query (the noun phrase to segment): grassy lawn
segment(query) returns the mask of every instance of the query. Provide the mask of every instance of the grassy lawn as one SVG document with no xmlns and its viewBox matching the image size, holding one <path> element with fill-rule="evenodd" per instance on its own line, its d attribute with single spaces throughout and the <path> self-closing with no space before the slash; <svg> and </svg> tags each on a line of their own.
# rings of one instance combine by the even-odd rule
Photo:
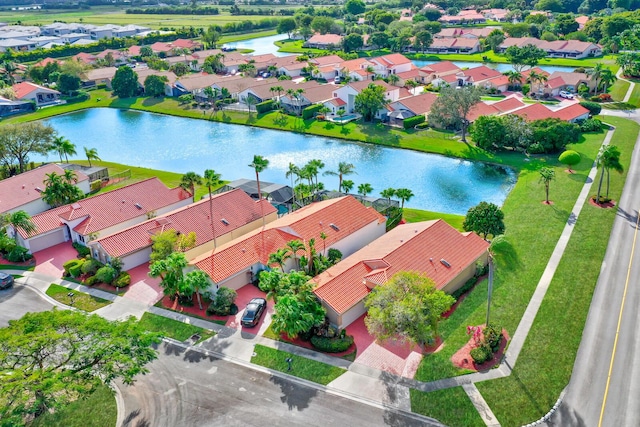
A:
<svg viewBox="0 0 640 427">
<path fill-rule="evenodd" d="M 29 424 L 29 427 L 83 427 L 87 426 L 96 427 L 111 427 L 116 424 L 117 412 L 116 402 L 113 391 L 107 386 L 103 385 L 96 389 L 96 391 L 85 399 L 74 402 L 53 414 L 45 414 Z"/>
<path fill-rule="evenodd" d="M 35 266 L 12 265 L 8 264 L 0 264 L 0 270 L 16 270 L 33 271 L 35 268 Z"/>
<path fill-rule="evenodd" d="M 640 82 L 636 82 L 628 103 L 632 105 L 637 108 L 640 107 Z"/>
<path fill-rule="evenodd" d="M 57 301 L 67 305 L 71 305 L 77 308 L 89 312 L 94 311 L 107 305 L 111 304 L 111 301 L 89 295 L 85 293 L 74 290 L 72 290 L 56 284 L 51 284 L 45 293 Z M 71 297 L 67 295 L 71 292 L 74 292 L 73 304 L 71 304 Z"/>
<path fill-rule="evenodd" d="M 462 225 L 464 220 L 464 216 L 459 215 L 442 213 L 406 208 L 405 207 L 403 216 L 406 221 L 410 223 L 415 222 L 427 221 L 437 219 L 442 219 L 447 222 L 451 226 L 461 231 L 463 230 Z"/>
<path fill-rule="evenodd" d="M 185 341 L 195 334 L 201 335 L 199 342 L 215 336 L 215 332 L 199 327 L 150 313 L 145 312 L 139 322 L 142 327 L 148 331 L 161 333 L 163 336 L 181 341 Z"/>
<path fill-rule="evenodd" d="M 465 392 L 460 386 L 452 388 L 428 393 L 421 392 L 411 389 L 410 394 L 412 411 L 418 413 L 426 414 L 438 420 L 444 424 L 451 427 L 483 427 L 485 424 Z"/>
<path fill-rule="evenodd" d="M 343 369 L 323 363 L 315 361 L 286 352 L 274 349 L 260 345 L 256 345 L 254 349 L 255 356 L 252 357 L 251 362 L 255 364 L 259 365 L 324 385 L 328 384 L 347 371 Z M 286 361 L 287 357 L 292 359 L 292 367 L 291 371 L 287 371 L 288 365 Z"/>
<path fill-rule="evenodd" d="M 629 81 L 619 79 L 610 87 L 609 93 L 612 97 L 613 100 L 617 102 L 621 102 L 624 98 L 627 92 L 630 85 Z"/>
</svg>

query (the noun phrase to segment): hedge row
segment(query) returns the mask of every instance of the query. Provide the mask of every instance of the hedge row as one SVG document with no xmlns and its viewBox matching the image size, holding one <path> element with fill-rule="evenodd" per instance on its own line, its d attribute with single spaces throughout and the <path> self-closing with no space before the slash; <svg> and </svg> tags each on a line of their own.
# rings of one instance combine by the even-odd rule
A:
<svg viewBox="0 0 640 427">
<path fill-rule="evenodd" d="M 256 110 L 258 114 L 269 112 L 267 111 L 272 111 L 276 106 L 276 102 L 273 100 L 269 99 L 269 100 L 259 103 L 255 105 Z"/>
<path fill-rule="evenodd" d="M 315 104 L 307 107 L 303 109 L 302 114 L 302 118 L 305 119 L 309 119 L 315 116 L 316 113 L 320 111 L 323 107 L 323 105 L 321 104 Z"/>
<path fill-rule="evenodd" d="M 339 337 L 333 338 L 318 336 L 311 336 L 311 342 L 314 347 L 319 350 L 329 353 L 337 353 L 346 351 L 353 345 L 354 341 L 353 336 L 346 336 L 343 338 Z"/>
<path fill-rule="evenodd" d="M 404 129 L 411 129 L 420 124 L 424 122 L 425 122 L 426 118 L 423 114 L 408 118 L 403 120 L 403 125 Z"/>
</svg>

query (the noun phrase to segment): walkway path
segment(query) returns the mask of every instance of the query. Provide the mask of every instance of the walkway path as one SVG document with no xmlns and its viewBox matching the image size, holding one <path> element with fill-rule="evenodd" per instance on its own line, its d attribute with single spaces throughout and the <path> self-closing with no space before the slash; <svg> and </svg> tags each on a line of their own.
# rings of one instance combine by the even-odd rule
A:
<svg viewBox="0 0 640 427">
<path fill-rule="evenodd" d="M 508 349 L 500 366 L 496 369 L 425 383 L 303 348 L 252 334 L 136 301 L 67 281 L 28 271 L 6 271 L 12 274 L 24 275 L 17 282 L 31 287 L 44 294 L 49 285 L 53 283 L 114 302 L 94 312 L 110 320 L 123 319 L 132 315 L 139 318 L 146 311 L 161 316 L 215 331 L 216 336 L 193 347 L 229 361 L 235 361 L 246 365 L 250 362 L 255 345 L 259 344 L 346 369 L 346 373 L 327 385 L 327 391 L 360 401 L 407 411 L 411 410 L 409 392 L 411 388 L 427 392 L 462 386 L 488 427 L 499 426 L 498 421 L 473 383 L 509 376 L 515 364 L 558 265 L 569 241 L 580 212 L 588 198 L 598 169 L 594 163 L 557 244 L 518 327 L 513 335 Z M 613 129 L 605 136 L 604 145 L 609 143 L 613 135 Z"/>
<path fill-rule="evenodd" d="M 622 68 L 619 68 L 616 74 L 616 75 L 618 79 L 626 81 L 630 83 L 630 85 L 624 98 L 623 98 L 622 102 L 627 103 L 628 103 L 632 94 L 633 90 L 635 86 L 635 83 L 629 80 L 625 79 L 622 75 Z"/>
</svg>

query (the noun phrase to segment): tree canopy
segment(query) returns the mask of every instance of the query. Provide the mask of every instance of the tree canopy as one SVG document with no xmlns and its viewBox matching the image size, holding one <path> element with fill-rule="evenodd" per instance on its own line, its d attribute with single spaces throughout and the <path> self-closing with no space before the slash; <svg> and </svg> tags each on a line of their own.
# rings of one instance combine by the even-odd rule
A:
<svg viewBox="0 0 640 427">
<path fill-rule="evenodd" d="M 368 311 L 365 323 L 369 332 L 377 338 L 384 341 L 390 339 L 421 344 L 434 342 L 438 335 L 437 327 L 442 315 L 449 310 L 455 301 L 453 297 L 441 291 L 436 289 L 434 282 L 429 278 L 416 272 L 398 272 L 388 282 L 381 286 L 376 286 L 365 299 L 365 306 Z"/>
<path fill-rule="evenodd" d="M 10 169 L 16 161 L 18 164 L 18 173 L 26 172 L 26 166 L 29 161 L 29 154 L 34 153 L 45 155 L 50 151 L 52 142 L 55 135 L 55 129 L 38 121 L 18 124 L 6 124 L 0 127 L 0 161 Z"/>
<path fill-rule="evenodd" d="M 135 95 L 138 87 L 138 76 L 129 66 L 120 66 L 116 72 L 112 80 L 113 93 L 120 98 L 128 98 Z"/>
<path fill-rule="evenodd" d="M 389 102 L 385 96 L 385 90 L 382 86 L 371 83 L 356 96 L 355 99 L 354 109 L 364 116 L 365 121 L 372 121 L 380 109 L 381 110 Z"/>
<path fill-rule="evenodd" d="M 544 59 L 547 55 L 545 51 L 533 45 L 528 45 L 521 47 L 513 45 L 507 48 L 505 52 L 505 55 L 507 59 L 512 65 L 515 71 L 522 72 L 525 66 L 532 68 L 536 66 L 540 60 Z"/>
<path fill-rule="evenodd" d="M 158 97 L 164 95 L 165 84 L 168 80 L 166 76 L 150 75 L 145 78 L 144 84 L 145 90 L 145 94 L 149 96 Z"/>
<path fill-rule="evenodd" d="M 462 130 L 462 141 L 466 142 L 466 130 L 469 124 L 468 116 L 472 108 L 480 102 L 483 91 L 482 88 L 475 86 L 466 86 L 462 88 L 447 87 L 442 88 L 440 95 L 435 101 L 428 116 L 429 122 L 438 127 L 451 127 Z"/>
<path fill-rule="evenodd" d="M 497 205 L 483 201 L 476 206 L 469 209 L 463 222 L 463 227 L 465 231 L 473 231 L 480 235 L 486 239 L 487 235 L 491 235 L 495 236 L 503 234 L 505 230 L 504 219 L 504 214 Z"/>
<path fill-rule="evenodd" d="M 157 334 L 143 331 L 136 319 L 131 318 L 125 321 L 109 321 L 96 315 L 90 315 L 77 311 L 55 310 L 27 314 L 19 320 L 11 320 L 8 327 L 0 329 L 0 374 L 2 378 L 0 385 L 0 415 L 3 425 L 21 425 L 31 417 L 37 417 L 52 409 L 57 409 L 94 391 L 98 385 L 120 378 L 126 384 L 132 384 L 136 375 L 148 373 L 146 365 L 158 356 L 151 344 L 160 342 Z"/>
<path fill-rule="evenodd" d="M 166 259 L 172 252 L 184 252 L 194 247 L 196 243 L 196 236 L 195 232 L 190 232 L 186 234 L 178 234 L 175 229 L 168 229 L 164 231 L 151 236 L 152 246 L 152 251 L 150 258 L 152 262 Z"/>
</svg>

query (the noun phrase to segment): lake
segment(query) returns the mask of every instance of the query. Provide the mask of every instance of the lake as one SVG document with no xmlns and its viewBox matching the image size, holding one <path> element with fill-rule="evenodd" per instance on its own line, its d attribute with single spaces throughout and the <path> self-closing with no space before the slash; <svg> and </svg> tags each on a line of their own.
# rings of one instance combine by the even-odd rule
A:
<svg viewBox="0 0 640 427">
<path fill-rule="evenodd" d="M 465 214 L 468 209 L 482 201 L 489 201 L 501 206 L 515 183 L 516 177 L 512 169 L 431 154 L 344 141 L 337 139 L 193 119 L 106 108 L 96 108 L 47 119 L 47 123 L 76 145 L 79 159 L 84 146 L 97 149 L 101 160 L 182 173 L 193 171 L 202 174 L 205 169 L 214 169 L 226 180 L 255 177 L 255 171 L 248 166 L 256 153 L 269 159 L 269 166 L 261 175 L 261 180 L 291 185 L 285 176 L 290 161 L 300 167 L 312 159 L 321 159 L 326 165 L 324 171 L 336 170 L 339 162 L 346 161 L 353 163 L 357 174 L 345 177 L 355 182 L 354 193 L 360 183 L 370 183 L 375 191 L 371 195 L 376 196 L 386 188 L 409 188 L 416 195 L 404 205 L 408 207 L 455 214 Z M 334 176 L 319 176 L 327 189 L 338 189 L 338 178 Z M 49 155 L 48 158 L 32 156 L 34 161 L 56 161 L 57 155 Z"/>
<path fill-rule="evenodd" d="M 484 63 L 468 61 L 450 61 L 461 68 L 474 68 L 483 65 L 496 70 L 502 73 L 514 70 L 510 63 Z M 574 67 L 544 65 L 538 65 L 537 67 L 552 74 L 554 71 L 569 72 L 573 72 L 575 68 Z M 412 60 L 415 65 L 420 68 L 440 61 Z M 445 56 L 443 60 L 447 60 Z"/>
</svg>

